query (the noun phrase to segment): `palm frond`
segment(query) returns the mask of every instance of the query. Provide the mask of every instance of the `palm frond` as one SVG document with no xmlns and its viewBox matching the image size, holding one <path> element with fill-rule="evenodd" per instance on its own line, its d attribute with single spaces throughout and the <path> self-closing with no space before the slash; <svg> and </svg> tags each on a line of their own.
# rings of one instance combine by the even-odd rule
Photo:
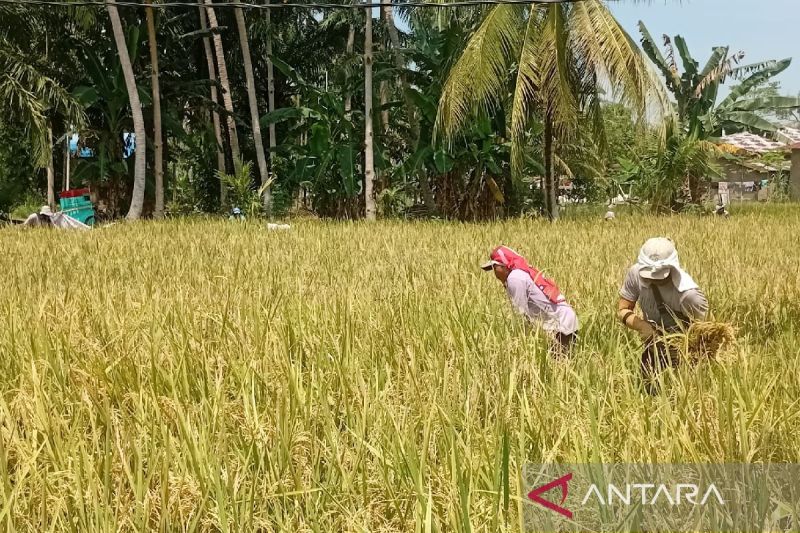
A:
<svg viewBox="0 0 800 533">
<path fill-rule="evenodd" d="M 552 119 L 555 135 L 563 140 L 573 136 L 578 120 L 580 110 L 578 88 L 580 80 L 576 79 L 574 65 L 574 55 L 570 45 L 570 37 L 565 11 L 565 6 L 561 4 L 552 4 L 542 8 L 547 11 L 535 52 L 539 65 L 539 84 L 540 98 L 543 103 L 542 113 Z"/>
<path fill-rule="evenodd" d="M 512 110 L 510 134 L 511 144 L 511 166 L 513 175 L 519 176 L 524 164 L 524 135 L 535 104 L 538 98 L 537 91 L 539 84 L 540 73 L 536 55 L 536 38 L 540 29 L 537 23 L 539 19 L 535 13 L 530 13 L 528 20 L 521 52 L 518 63 L 518 68 L 512 103 Z"/>
<path fill-rule="evenodd" d="M 19 119 L 25 126 L 34 150 L 33 158 L 36 164 L 42 166 L 47 162 L 50 146 L 47 137 L 47 113 L 59 113 L 70 123 L 78 127 L 85 123 L 86 118 L 83 108 L 74 97 L 53 79 L 43 74 L 30 64 L 22 53 L 8 46 L 4 46 L 0 42 L 0 109 L 9 117 Z"/>
<path fill-rule="evenodd" d="M 449 138 L 462 128 L 470 116 L 479 110 L 488 112 L 491 106 L 499 104 L 504 95 L 509 69 L 519 47 L 524 10 L 523 6 L 506 4 L 493 7 L 477 30 L 470 39 L 462 55 L 451 71 L 445 84 L 439 106 L 435 131 Z"/>
<path fill-rule="evenodd" d="M 612 91 L 641 116 L 645 115 L 648 104 L 655 103 L 654 111 L 660 116 L 668 113 L 668 98 L 663 85 L 647 62 L 635 42 L 614 17 L 606 5 L 598 0 L 587 0 L 572 5 L 570 35 L 575 44 L 576 55 L 583 62 L 591 66 L 594 71 L 611 86 Z"/>
</svg>

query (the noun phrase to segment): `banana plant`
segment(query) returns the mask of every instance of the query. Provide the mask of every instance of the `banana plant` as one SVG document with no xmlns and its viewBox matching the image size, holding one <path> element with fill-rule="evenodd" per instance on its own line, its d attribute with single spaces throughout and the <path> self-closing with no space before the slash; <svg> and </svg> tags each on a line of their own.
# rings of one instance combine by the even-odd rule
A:
<svg viewBox="0 0 800 533">
<path fill-rule="evenodd" d="M 447 142 L 434 136 L 439 103 L 448 74 L 469 35 L 462 27 L 450 26 L 440 30 L 422 25 L 414 28 L 415 39 L 404 53 L 415 65 L 404 74 L 412 83 L 407 92 L 417 110 L 419 121 L 419 142 L 411 153 L 394 171 L 396 182 L 418 179 L 424 175 L 436 189 L 436 200 L 442 215 L 448 217 L 471 218 L 494 212 L 494 207 L 507 205 L 510 199 L 510 145 L 505 135 L 505 116 L 500 109 L 491 120 L 485 116 L 479 117 Z"/>
<path fill-rule="evenodd" d="M 784 71 L 791 63 L 791 59 L 765 61 L 752 64 L 741 65 L 746 53 L 741 51 L 731 54 L 728 46 L 713 48 L 711 56 L 702 69 L 690 52 L 684 38 L 678 35 L 673 38 L 663 36 L 663 53 L 645 25 L 640 20 L 639 25 L 643 50 L 663 76 L 667 88 L 675 99 L 677 116 L 683 131 L 693 138 L 704 139 L 720 135 L 722 131 L 733 132 L 747 130 L 759 132 L 774 132 L 780 127 L 763 116 L 776 110 L 800 108 L 800 98 L 777 96 L 773 97 L 749 98 L 748 93 Z M 730 79 L 743 81 L 721 103 L 717 104 L 720 86 Z M 681 58 L 682 72 L 678 65 L 677 55 Z"/>
<path fill-rule="evenodd" d="M 262 128 L 272 124 L 285 123 L 284 143 L 275 147 L 282 167 L 278 171 L 281 181 L 290 188 L 311 185 L 316 210 L 323 214 L 353 217 L 358 213 L 359 207 L 358 199 L 363 190 L 358 168 L 362 154 L 361 126 L 363 122 L 363 113 L 356 110 L 347 110 L 345 104 L 348 87 L 339 87 L 326 90 L 306 81 L 297 71 L 277 57 L 273 57 L 273 64 L 287 79 L 296 93 L 296 106 L 277 109 L 261 117 Z M 380 156 L 382 150 L 376 145 L 376 167 L 380 168 L 383 162 Z"/>
</svg>

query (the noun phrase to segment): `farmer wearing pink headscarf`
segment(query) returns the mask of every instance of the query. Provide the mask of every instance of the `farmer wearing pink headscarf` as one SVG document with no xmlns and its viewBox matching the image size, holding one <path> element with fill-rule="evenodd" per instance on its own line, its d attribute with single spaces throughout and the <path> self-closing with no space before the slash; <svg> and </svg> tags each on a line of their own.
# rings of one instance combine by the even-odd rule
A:
<svg viewBox="0 0 800 533">
<path fill-rule="evenodd" d="M 504 246 L 499 246 L 492 251 L 489 261 L 480 267 L 486 271 L 494 271 L 496 278 L 504 284 L 508 295 L 515 310 L 526 317 L 530 322 L 539 324 L 553 338 L 552 351 L 555 355 L 566 353 L 575 341 L 578 324 L 578 320 L 575 311 L 568 303 L 556 284 L 527 263 L 525 259 L 513 250 Z"/>
</svg>

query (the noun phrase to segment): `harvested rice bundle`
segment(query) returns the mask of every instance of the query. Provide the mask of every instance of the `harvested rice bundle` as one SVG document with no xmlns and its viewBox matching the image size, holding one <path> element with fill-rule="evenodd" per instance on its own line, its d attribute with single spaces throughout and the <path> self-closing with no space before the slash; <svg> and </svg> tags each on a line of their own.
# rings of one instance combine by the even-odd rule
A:
<svg viewBox="0 0 800 533">
<path fill-rule="evenodd" d="M 708 321 L 699 321 L 692 323 L 688 330 L 684 333 L 671 334 L 663 337 L 663 341 L 674 356 L 679 354 L 680 360 L 691 363 L 695 363 L 704 360 L 716 360 L 722 351 L 733 344 L 735 340 L 735 328 L 727 323 Z"/>
<path fill-rule="evenodd" d="M 734 327 L 730 324 L 721 322 L 705 321 L 693 322 L 688 331 L 688 342 L 687 351 L 688 355 L 692 361 L 697 361 L 703 359 L 715 359 L 723 349 L 730 346 L 734 343 L 736 331 Z"/>
</svg>

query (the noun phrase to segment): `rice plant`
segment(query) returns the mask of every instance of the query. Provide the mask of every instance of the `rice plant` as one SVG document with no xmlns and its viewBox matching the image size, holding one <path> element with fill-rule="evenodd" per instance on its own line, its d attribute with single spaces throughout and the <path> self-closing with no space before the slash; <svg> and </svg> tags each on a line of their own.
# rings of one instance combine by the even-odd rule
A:
<svg viewBox="0 0 800 533">
<path fill-rule="evenodd" d="M 525 499 L 520 473 L 525 462 L 800 462 L 800 276 L 800 209 L 782 206 L 739 211 L 730 219 L 621 215 L 611 224 L 594 217 L 549 223 L 521 220 L 474 225 L 439 222 L 338 223 L 298 220 L 288 232 L 269 232 L 261 224 L 187 219 L 114 226 L 85 233 L 1 230 L 0 345 L 0 524 L 8 531 L 521 531 Z M 657 396 L 646 395 L 639 380 L 639 343 L 615 319 L 617 292 L 624 273 L 644 239 L 658 234 L 675 238 L 686 267 L 708 294 L 716 320 L 733 324 L 738 332 L 730 357 L 680 367 Z M 497 243 L 512 246 L 556 279 L 581 315 L 581 340 L 571 359 L 549 359 L 545 337 L 529 331 L 512 312 L 497 281 L 476 267 Z"/>
</svg>

